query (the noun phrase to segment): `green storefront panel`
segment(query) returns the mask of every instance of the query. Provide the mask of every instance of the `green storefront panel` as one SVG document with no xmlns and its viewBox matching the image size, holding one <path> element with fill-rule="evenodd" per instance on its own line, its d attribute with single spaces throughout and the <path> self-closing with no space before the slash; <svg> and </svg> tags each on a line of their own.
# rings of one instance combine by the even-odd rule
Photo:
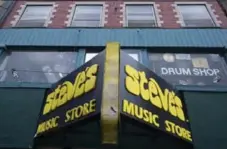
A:
<svg viewBox="0 0 227 149">
<path fill-rule="evenodd" d="M 197 92 L 185 92 L 184 95 L 188 109 L 188 112 L 190 120 L 195 149 L 226 149 L 227 147 L 227 131 L 226 127 L 227 119 L 227 93 Z"/>
<path fill-rule="evenodd" d="M 29 146 L 32 146 L 33 138 L 36 129 L 36 125 L 39 113 L 42 103 L 45 92 L 45 89 L 11 88 L 1 88 L 0 91 L 0 122 L 1 120 L 0 127 L 0 148 L 29 148 Z"/>
</svg>

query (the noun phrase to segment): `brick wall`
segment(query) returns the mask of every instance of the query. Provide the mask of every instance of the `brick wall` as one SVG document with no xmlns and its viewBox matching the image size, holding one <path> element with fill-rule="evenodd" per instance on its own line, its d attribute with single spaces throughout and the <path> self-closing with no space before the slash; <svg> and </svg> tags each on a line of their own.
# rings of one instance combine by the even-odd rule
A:
<svg viewBox="0 0 227 149">
<path fill-rule="evenodd" d="M 175 2 L 166 2 L 163 1 L 159 2 L 155 2 L 160 5 L 160 12 L 162 16 L 163 23 L 162 27 L 165 28 L 180 28 L 180 24 L 177 23 L 178 19 L 178 18 L 175 17 L 176 13 L 173 8 L 172 5 Z"/>
<path fill-rule="evenodd" d="M 174 5 L 175 4 L 173 0 L 164 1 L 156 0 L 155 4 L 159 7 L 157 7 L 159 19 L 160 23 L 161 22 L 159 26 L 163 28 L 180 28 L 181 24 L 179 20 L 179 17 L 175 8 Z M 109 1 L 105 0 L 104 13 L 104 27 L 114 28 L 118 28 L 123 27 L 124 11 L 124 4 L 123 0 L 119 1 Z M 69 0 L 71 1 L 56 1 L 55 4 L 55 8 L 53 12 L 52 17 L 48 25 L 48 27 L 53 28 L 61 28 L 66 27 L 69 22 L 70 18 L 70 14 L 72 10 L 75 3 L 75 1 L 73 0 Z M 227 28 L 227 19 L 219 4 L 216 1 L 212 0 L 206 0 L 209 5 L 210 6 L 215 17 L 220 26 L 220 27 Z M 20 6 L 25 4 L 25 1 L 18 0 L 12 11 L 4 22 L 3 27 L 12 27 L 13 23 L 18 16 L 19 12 L 22 7 Z M 193 1 L 189 0 L 187 1 L 191 2 Z M 198 0 L 194 2 L 200 2 Z M 138 2 L 143 2 L 138 0 Z M 182 0 L 180 1 L 184 1 L 186 0 Z M 135 0 L 132 1 L 135 2 Z M 87 1 L 82 1 L 85 2 Z M 129 2 L 131 1 L 126 1 Z"/>
<path fill-rule="evenodd" d="M 106 15 L 105 22 L 104 26 L 106 27 L 110 27 L 117 28 L 123 27 L 123 2 L 121 1 L 107 1 L 106 4 L 107 8 L 106 6 L 105 13 Z"/>
<path fill-rule="evenodd" d="M 11 22 L 14 21 L 16 16 L 20 14 L 19 13 L 18 11 L 22 8 L 20 7 L 26 3 L 23 1 L 17 1 L 16 3 L 9 14 L 6 18 L 2 26 L 3 27 L 12 27 L 12 26 Z"/>
<path fill-rule="evenodd" d="M 222 27 L 223 27 L 227 28 L 227 17 L 226 17 L 224 12 L 221 7 L 218 3 L 217 1 L 212 1 L 208 3 L 212 4 L 211 7 L 218 20 L 219 22 L 220 20 L 221 26 Z"/>
<path fill-rule="evenodd" d="M 70 7 L 71 3 L 72 4 L 74 3 L 71 1 L 56 1 L 56 3 L 57 7 L 56 7 L 54 12 L 53 13 L 52 23 L 50 23 L 48 27 L 53 28 L 62 28 L 66 26 L 65 21 L 67 21 L 68 17 L 67 19 L 67 16 L 69 12 L 68 10 L 73 8 Z"/>
</svg>

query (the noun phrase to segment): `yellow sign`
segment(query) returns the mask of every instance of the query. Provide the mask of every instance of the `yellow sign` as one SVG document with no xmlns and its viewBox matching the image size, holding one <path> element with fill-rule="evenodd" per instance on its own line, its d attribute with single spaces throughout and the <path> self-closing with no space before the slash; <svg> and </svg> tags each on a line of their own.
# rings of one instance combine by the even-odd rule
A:
<svg viewBox="0 0 227 149">
<path fill-rule="evenodd" d="M 103 80 L 104 58 L 104 54 L 100 54 L 94 58 L 58 82 L 53 88 L 48 90 L 47 94 L 39 120 L 36 135 L 37 136 L 54 129 L 59 128 L 86 118 L 99 114 L 101 110 L 101 106 L 102 90 L 99 89 L 103 87 Z"/>
<path fill-rule="evenodd" d="M 188 122 L 189 122 L 187 115 L 185 112 L 185 105 L 183 101 L 180 97 L 178 93 L 174 90 L 172 86 L 165 81 L 147 68 L 128 56 L 128 55 L 122 52 L 120 60 L 120 80 L 121 84 L 120 88 L 121 112 L 124 116 L 130 117 L 143 123 L 173 135 L 184 140 L 188 142 L 192 142 L 192 138 Z"/>
<path fill-rule="evenodd" d="M 96 64 L 95 64 L 90 67 L 87 67 L 86 70 L 81 71 L 83 72 L 78 73 L 75 79 L 74 83 L 70 82 L 71 81 L 66 81 L 58 86 L 54 91 L 47 96 L 47 99 L 45 105 L 44 104 L 43 115 L 44 115 L 48 113 L 65 104 L 71 100 L 76 98 L 90 91 L 95 88 L 96 78 L 96 74 L 98 69 L 98 65 Z"/>
</svg>

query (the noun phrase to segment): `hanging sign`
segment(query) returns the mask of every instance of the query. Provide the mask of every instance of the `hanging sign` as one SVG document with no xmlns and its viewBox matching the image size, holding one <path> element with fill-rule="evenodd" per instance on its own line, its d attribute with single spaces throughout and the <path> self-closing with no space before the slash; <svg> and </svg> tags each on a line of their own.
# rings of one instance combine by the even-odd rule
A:
<svg viewBox="0 0 227 149">
<path fill-rule="evenodd" d="M 91 117 L 100 113 L 103 79 L 104 57 L 105 57 L 103 52 L 97 56 L 90 61 L 85 64 L 71 73 L 61 80 L 52 88 L 48 90 L 45 99 L 40 115 L 37 129 L 36 136 L 43 134 L 52 130 L 58 129 Z"/>
<path fill-rule="evenodd" d="M 121 51 L 120 62 L 120 103 L 121 113 L 125 116 L 129 117 L 138 121 L 142 123 L 163 131 L 188 142 L 192 142 L 192 137 L 189 125 L 189 122 L 186 110 L 186 106 L 180 95 L 178 93 L 174 88 L 163 79 L 158 76 L 150 70 L 135 60 L 125 53 Z"/>
</svg>

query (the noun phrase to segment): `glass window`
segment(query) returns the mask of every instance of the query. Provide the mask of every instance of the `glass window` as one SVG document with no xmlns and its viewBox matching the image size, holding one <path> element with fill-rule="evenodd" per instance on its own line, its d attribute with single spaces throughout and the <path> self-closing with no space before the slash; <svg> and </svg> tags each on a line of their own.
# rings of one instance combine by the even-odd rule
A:
<svg viewBox="0 0 227 149">
<path fill-rule="evenodd" d="M 16 26 L 19 27 L 43 27 L 50 16 L 50 14 L 52 7 L 51 5 L 38 6 L 36 5 L 29 5 L 27 6 L 26 6 L 25 10 L 21 17 Z"/>
<path fill-rule="evenodd" d="M 85 58 L 85 63 L 92 59 L 93 58 L 97 55 L 99 54 L 97 53 L 86 53 Z"/>
<path fill-rule="evenodd" d="M 27 82 L 48 83 L 54 83 L 74 70 L 76 65 L 76 52 L 30 52 L 14 51 L 9 54 L 7 54 L 7 55 L 3 61 L 0 66 L 0 81 L 15 82 Z"/>
<path fill-rule="evenodd" d="M 168 81 L 173 84 L 184 85 L 227 85 L 227 78 L 226 67 L 223 59 L 220 55 L 216 54 L 185 54 L 163 53 L 150 53 L 149 56 L 150 63 L 149 65 L 150 69 Z"/>
<path fill-rule="evenodd" d="M 128 53 L 131 57 L 138 61 L 139 61 L 139 55 L 138 51 L 134 50 L 124 50 L 124 52 Z M 85 56 L 85 64 L 87 62 L 93 58 L 100 53 L 98 52 L 87 52 Z"/>
<path fill-rule="evenodd" d="M 190 27 L 211 27 L 215 26 L 215 25 L 207 9 L 206 5 L 178 5 L 179 9 L 180 12 L 183 18 L 183 19 L 185 26 Z"/>
<path fill-rule="evenodd" d="M 76 5 L 76 6 L 73 18 L 71 24 L 72 27 L 97 27 L 101 26 L 102 20 L 101 22 L 102 16 L 103 6 L 101 5 Z"/>
<path fill-rule="evenodd" d="M 124 49 L 123 51 L 129 54 L 129 56 L 130 56 L 137 61 L 139 61 L 139 51 L 137 50 Z"/>
<path fill-rule="evenodd" d="M 153 27 L 157 26 L 155 14 L 154 9 L 152 5 L 126 5 L 126 25 L 129 27 Z"/>
</svg>

